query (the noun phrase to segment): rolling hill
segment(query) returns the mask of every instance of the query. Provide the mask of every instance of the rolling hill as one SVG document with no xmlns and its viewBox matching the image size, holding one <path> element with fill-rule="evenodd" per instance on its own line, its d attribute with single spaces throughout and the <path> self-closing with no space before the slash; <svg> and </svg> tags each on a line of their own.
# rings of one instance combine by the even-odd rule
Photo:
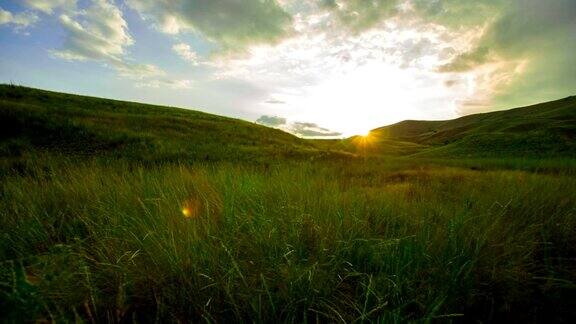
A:
<svg viewBox="0 0 576 324">
<path fill-rule="evenodd" d="M 372 130 L 368 139 L 357 137 L 347 139 L 348 144 L 365 141 L 369 151 L 383 153 L 423 156 L 461 157 L 466 156 L 528 156 L 532 157 L 551 156 L 576 156 L 576 96 L 516 109 L 471 115 L 452 120 L 440 121 L 428 121 L 408 120 Z"/>
<path fill-rule="evenodd" d="M 326 154 L 311 143 L 285 132 L 244 121 L 191 110 L 150 105 L 53 92 L 11 85 L 0 85 L 0 156 L 19 156 L 38 151 L 56 153 L 93 156 L 104 155 L 135 159 L 142 161 L 172 161 L 176 160 L 211 161 L 251 161 L 320 156 Z"/>
<path fill-rule="evenodd" d="M 359 156 L 404 156 L 444 158 L 479 157 L 576 157 L 576 96 L 522 108 L 471 115 L 444 121 L 426 121 L 408 120 L 372 130 L 369 136 L 356 136 L 342 140 L 312 140 L 302 139 L 282 131 L 241 120 L 218 116 L 197 111 L 68 94 L 10 85 L 0 85 L 0 157 L 21 157 L 31 153 L 44 152 L 84 156 L 109 156 L 145 161 L 253 161 L 257 162 L 290 159 L 308 159 Z"/>
</svg>

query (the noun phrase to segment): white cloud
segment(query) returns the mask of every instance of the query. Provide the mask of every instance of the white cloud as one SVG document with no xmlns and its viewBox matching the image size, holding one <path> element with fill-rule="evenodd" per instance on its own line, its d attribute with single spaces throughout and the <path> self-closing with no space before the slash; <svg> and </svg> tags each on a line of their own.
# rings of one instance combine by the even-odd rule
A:
<svg viewBox="0 0 576 324">
<path fill-rule="evenodd" d="M 164 77 L 166 73 L 155 65 L 147 64 L 141 64 L 118 60 L 110 61 L 109 65 L 115 69 L 119 75 L 125 78 L 133 80 L 143 80 L 160 77 Z"/>
<path fill-rule="evenodd" d="M 407 118 L 444 119 L 464 113 L 493 110 L 497 96 L 510 94 L 513 87 L 522 87 L 517 96 L 555 90 L 550 88 L 574 89 L 574 42 L 569 42 L 574 30 L 574 0 L 553 1 L 523 0 L 506 1 L 481 0 L 476 5 L 463 0 L 438 1 L 426 0 L 87 0 L 20 0 L 31 9 L 58 17 L 65 33 L 62 46 L 52 51 L 53 55 L 66 60 L 99 62 L 140 87 L 188 89 L 193 86 L 203 91 L 195 91 L 208 107 L 222 99 L 217 87 L 224 84 L 235 107 L 229 114 L 254 119 L 262 114 L 284 116 L 292 120 L 304 120 L 310 123 L 293 122 L 293 129 L 303 132 L 329 132 L 317 124 L 342 131 L 348 135 Z M 187 43 L 176 41 L 170 49 L 183 60 L 199 67 L 185 69 L 195 80 L 174 80 L 160 67 L 130 59 L 130 49 L 134 41 L 122 12 L 116 3 L 131 9 L 160 31 L 169 34 L 191 33 L 195 39 L 202 38 L 202 57 Z M 15 29 L 28 27 L 38 19 L 31 13 L 13 13 L 0 9 L 0 24 L 10 25 Z M 203 56 L 208 47 L 220 55 Z"/>
<path fill-rule="evenodd" d="M 66 36 L 62 47 L 50 52 L 55 56 L 62 59 L 74 61 L 97 61 L 115 70 L 120 77 L 135 81 L 137 86 L 156 87 L 163 86 L 180 89 L 189 87 L 191 83 L 189 80 L 171 80 L 161 68 L 151 64 L 144 64 L 133 62 L 126 58 L 128 48 L 135 42 L 129 32 L 127 23 L 123 17 L 121 10 L 108 0 L 93 0 L 90 6 L 83 10 L 75 12 L 70 15 L 64 14 L 60 15 L 60 23 L 66 32 Z"/>
<path fill-rule="evenodd" d="M 212 61 L 217 78 L 242 80 L 265 88 L 271 96 L 285 103 L 281 105 L 271 105 L 265 102 L 255 105 L 259 111 L 287 117 L 294 120 L 306 120 L 351 135 L 365 132 L 373 128 L 404 119 L 441 118 L 453 118 L 456 112 L 455 99 L 465 98 L 467 94 L 458 94 L 459 89 L 446 87 L 447 74 L 438 73 L 436 68 L 447 63 L 469 41 L 466 37 L 451 32 L 440 26 L 398 16 L 380 24 L 376 28 L 352 35 L 345 30 L 330 28 L 332 17 L 325 15 L 308 14 L 296 15 L 294 22 L 303 33 L 274 46 L 258 46 L 249 48 L 247 56 L 220 57 Z M 446 48 L 454 48 L 453 53 Z M 299 127 L 300 132 L 306 131 Z"/>
<path fill-rule="evenodd" d="M 143 64 L 127 61 L 117 60 L 119 61 L 111 61 L 108 65 L 115 69 L 121 77 L 134 81 L 136 87 L 159 88 L 164 87 L 172 89 L 188 89 L 192 87 L 192 83 L 190 80 L 182 79 L 173 79 L 168 76 L 166 72 L 154 65 L 148 64 Z"/>
<path fill-rule="evenodd" d="M 52 14 L 54 10 L 60 8 L 66 11 L 72 11 L 76 9 L 76 0 L 24 0 L 24 3 L 29 7 L 43 12 L 47 14 Z"/>
<path fill-rule="evenodd" d="M 62 48 L 53 52 L 55 55 L 68 60 L 102 60 L 119 59 L 125 52 L 126 47 L 130 46 L 134 42 L 128 31 L 127 24 L 122 15 L 122 13 L 115 5 L 105 0 L 94 0 L 91 6 L 77 15 L 77 17 L 71 17 L 65 14 L 60 16 L 60 21 L 67 33 L 66 39 Z"/>
<path fill-rule="evenodd" d="M 192 64 L 193 65 L 197 65 L 199 64 L 198 60 L 198 56 L 196 52 L 186 43 L 177 43 L 179 44 L 175 44 L 172 48 L 174 52 L 178 55 L 184 60 Z"/>
<path fill-rule="evenodd" d="M 193 85 L 191 80 L 183 80 L 161 79 L 155 79 L 153 80 L 149 80 L 136 83 L 136 86 L 142 88 L 157 88 L 166 87 L 172 89 L 192 89 Z"/>
<path fill-rule="evenodd" d="M 448 20 L 459 24 L 474 22 L 484 27 L 477 40 L 472 42 L 473 46 L 464 50 L 443 68 L 443 72 L 470 74 L 475 75 L 476 92 L 470 100 L 471 104 L 464 102 L 461 106 L 463 112 L 474 112 L 506 108 L 550 100 L 571 95 L 576 87 L 576 43 L 574 37 L 576 33 L 576 0 L 512 0 L 502 1 L 482 0 L 463 6 L 457 2 L 444 4 L 448 10 L 439 13 L 436 17 L 440 22 Z M 456 9 L 465 9 L 457 20 Z M 477 19 L 489 16 L 493 15 L 492 19 Z M 478 12 L 479 7 L 484 7 L 484 12 Z"/>
<path fill-rule="evenodd" d="M 14 26 L 15 30 L 19 31 L 26 28 L 31 26 L 37 22 L 38 18 L 35 14 L 28 12 L 14 14 L 9 11 L 0 8 L 0 25 L 10 25 Z"/>
</svg>

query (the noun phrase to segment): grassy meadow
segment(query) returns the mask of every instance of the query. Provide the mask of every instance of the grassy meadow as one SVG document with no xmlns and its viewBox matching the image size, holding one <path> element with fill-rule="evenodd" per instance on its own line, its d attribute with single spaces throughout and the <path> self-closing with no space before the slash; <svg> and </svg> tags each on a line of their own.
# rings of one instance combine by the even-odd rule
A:
<svg viewBox="0 0 576 324">
<path fill-rule="evenodd" d="M 257 125 L 199 113 L 17 88 L 3 87 L 0 92 L 0 115 L 4 124 L 0 149 L 0 321 L 5 322 L 306 322 L 524 322 L 572 323 L 576 318 L 576 160 L 572 154 L 570 115 L 553 115 L 564 126 L 539 130 L 564 143 L 545 154 L 535 155 L 535 139 L 526 154 L 469 155 L 437 156 L 426 153 L 468 142 L 468 138 L 452 138 L 444 147 L 406 137 L 394 143 L 394 154 L 373 153 L 362 154 L 368 144 L 355 144 L 355 139 L 339 141 L 308 141 Z"/>
<path fill-rule="evenodd" d="M 148 321 L 154 320 L 224 322 L 228 321 L 345 322 L 379 321 L 390 322 L 447 320 L 464 321 L 523 320 L 527 321 L 564 320 L 574 317 L 576 270 L 575 174 L 495 170 L 483 171 L 394 160 L 328 164 L 301 162 L 270 166 L 206 165 L 161 165 L 154 167 L 124 163 L 81 162 L 63 159 L 48 159 L 3 177 L 0 218 L 2 315 L 8 320 Z"/>
</svg>

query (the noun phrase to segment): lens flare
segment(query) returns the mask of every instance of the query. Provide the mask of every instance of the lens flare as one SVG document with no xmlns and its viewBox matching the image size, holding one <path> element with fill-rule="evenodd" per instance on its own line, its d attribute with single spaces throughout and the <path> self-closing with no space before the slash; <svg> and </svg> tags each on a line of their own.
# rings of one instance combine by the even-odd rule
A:
<svg viewBox="0 0 576 324">
<path fill-rule="evenodd" d="M 190 208 L 186 207 L 183 207 L 182 210 L 182 214 L 183 214 L 185 218 L 190 218 L 192 216 L 192 212 Z"/>
<path fill-rule="evenodd" d="M 199 216 L 202 209 L 202 204 L 200 199 L 196 197 L 192 197 L 187 199 L 183 202 L 181 211 L 184 217 L 187 218 L 195 218 Z"/>
</svg>

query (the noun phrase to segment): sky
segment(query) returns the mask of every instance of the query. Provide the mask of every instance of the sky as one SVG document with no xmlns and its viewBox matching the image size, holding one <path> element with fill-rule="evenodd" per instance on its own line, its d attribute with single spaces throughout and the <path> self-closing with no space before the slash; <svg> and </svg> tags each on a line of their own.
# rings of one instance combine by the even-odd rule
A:
<svg viewBox="0 0 576 324">
<path fill-rule="evenodd" d="M 187 108 L 256 122 L 281 129 L 303 137 L 340 137 L 366 133 L 371 129 L 407 119 L 440 120 L 470 114 L 516 107 L 576 95 L 576 0 L 206 0 L 0 0 L 0 81 L 58 91 Z"/>
</svg>

